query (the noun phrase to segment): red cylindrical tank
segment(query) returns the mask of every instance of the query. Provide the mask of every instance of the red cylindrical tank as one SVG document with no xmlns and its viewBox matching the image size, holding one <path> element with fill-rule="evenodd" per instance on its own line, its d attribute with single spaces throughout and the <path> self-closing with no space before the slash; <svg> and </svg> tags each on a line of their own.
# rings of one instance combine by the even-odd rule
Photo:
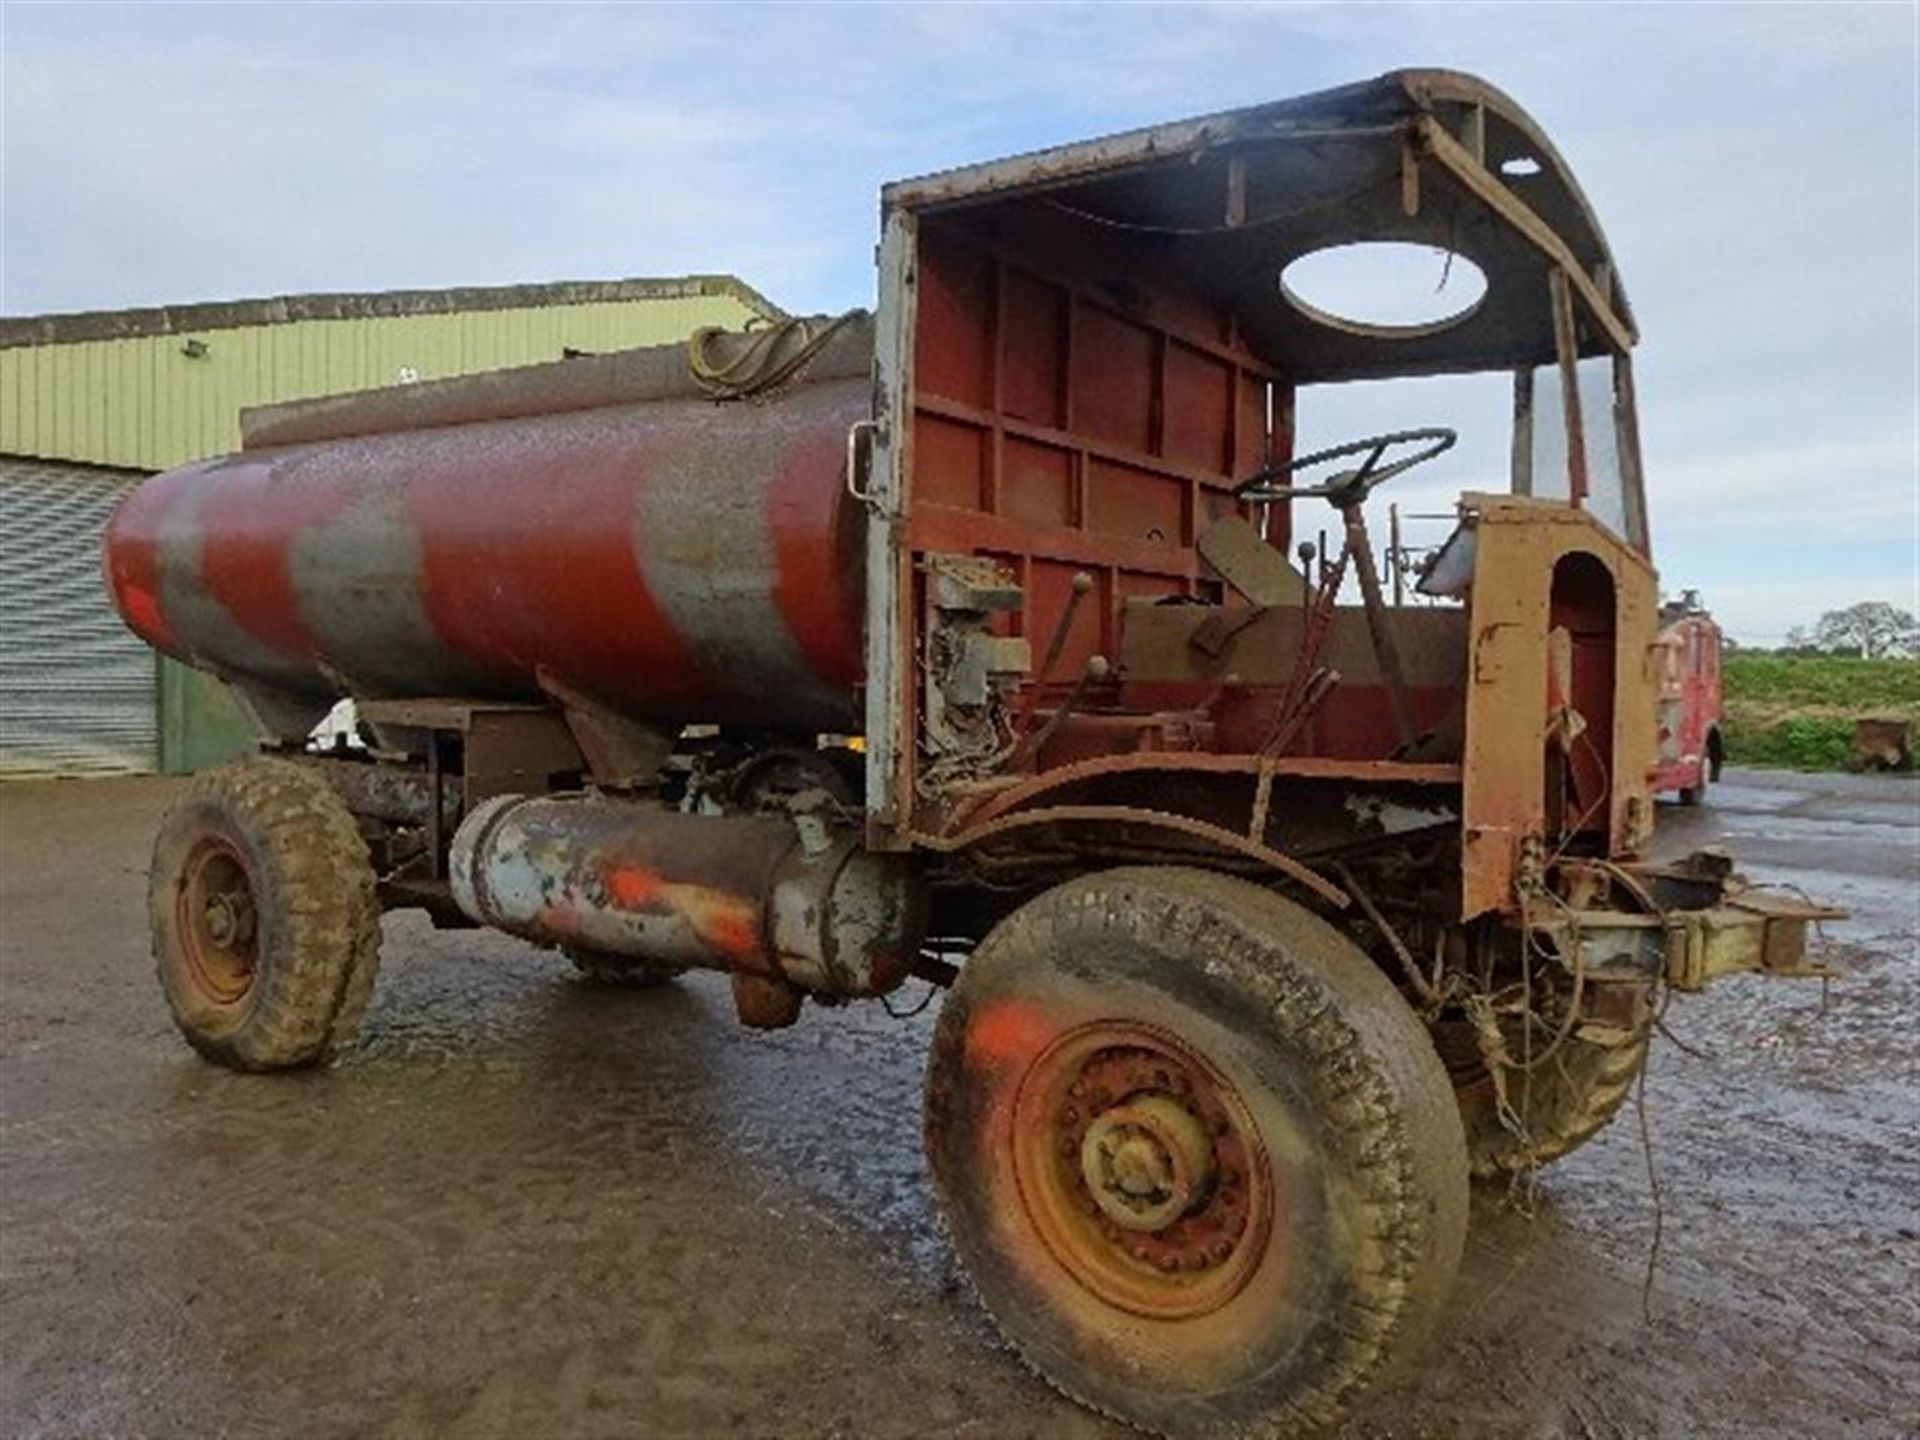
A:
<svg viewBox="0 0 1920 1440">
<path fill-rule="evenodd" d="M 796 386 L 771 403 L 668 399 L 595 410 L 461 424 L 241 453 L 158 475 L 133 491 L 106 527 L 105 564 L 114 599 L 129 626 L 156 648 L 239 683 L 289 730 L 344 695 L 539 700 L 544 676 L 636 719 L 823 731 L 850 727 L 861 669 L 862 525 L 843 478 L 849 426 L 869 414 L 869 384 L 849 380 Z"/>
</svg>

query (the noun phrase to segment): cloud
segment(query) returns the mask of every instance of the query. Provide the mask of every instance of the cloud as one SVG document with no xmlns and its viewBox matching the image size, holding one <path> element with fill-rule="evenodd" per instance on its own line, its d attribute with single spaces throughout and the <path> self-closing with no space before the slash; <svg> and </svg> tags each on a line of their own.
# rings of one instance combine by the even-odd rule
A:
<svg viewBox="0 0 1920 1440">
<path fill-rule="evenodd" d="M 312 6 L 5 6 L 0 18 L 0 309 L 23 313 L 291 292 L 732 270 L 796 310 L 871 303 L 877 190 L 884 180 L 1339 83 L 1419 60 L 1482 72 L 1532 110 L 1567 157 L 1604 220 L 1645 337 L 1636 366 L 1660 564 L 1673 585 L 1711 577 L 1727 595 L 1759 555 L 1809 578 L 1808 611 L 1856 600 L 1854 574 L 1898 579 L 1915 568 L 1916 76 L 1912 9 L 1900 5 L 1478 6 Z M 1500 485 L 1506 469 L 1505 379 L 1328 388 L 1301 396 L 1302 431 L 1326 442 L 1421 423 L 1455 423 L 1462 446 L 1397 492 L 1410 503 L 1445 502 L 1444 487 Z"/>
</svg>

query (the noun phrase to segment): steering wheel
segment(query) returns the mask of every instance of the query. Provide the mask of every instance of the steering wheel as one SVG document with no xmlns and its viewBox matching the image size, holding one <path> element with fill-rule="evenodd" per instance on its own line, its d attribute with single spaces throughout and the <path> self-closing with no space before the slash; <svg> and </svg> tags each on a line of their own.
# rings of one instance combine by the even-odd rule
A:
<svg viewBox="0 0 1920 1440">
<path fill-rule="evenodd" d="M 1236 499 L 1264 503 L 1304 498 L 1327 498 L 1337 509 L 1360 503 L 1379 484 L 1450 449 L 1457 442 L 1457 432 L 1450 428 L 1436 427 L 1379 435 L 1348 442 L 1262 470 L 1235 488 Z M 1316 486 L 1282 485 L 1275 482 L 1309 468 L 1362 453 L 1367 457 L 1356 469 L 1340 471 Z M 1386 464 L 1379 463 L 1390 448 L 1410 445 L 1424 446 L 1415 453 Z"/>
</svg>

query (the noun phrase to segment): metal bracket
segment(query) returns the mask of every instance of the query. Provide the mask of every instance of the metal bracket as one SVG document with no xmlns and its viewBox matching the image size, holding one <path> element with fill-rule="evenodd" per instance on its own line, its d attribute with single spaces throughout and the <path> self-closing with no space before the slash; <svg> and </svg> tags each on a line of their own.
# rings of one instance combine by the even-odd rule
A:
<svg viewBox="0 0 1920 1440">
<path fill-rule="evenodd" d="M 536 678 L 542 690 L 558 704 L 566 725 L 595 782 L 604 788 L 627 790 L 656 785 L 662 766 L 673 748 L 674 733 L 632 719 L 562 683 L 543 667 L 536 667 Z"/>
</svg>

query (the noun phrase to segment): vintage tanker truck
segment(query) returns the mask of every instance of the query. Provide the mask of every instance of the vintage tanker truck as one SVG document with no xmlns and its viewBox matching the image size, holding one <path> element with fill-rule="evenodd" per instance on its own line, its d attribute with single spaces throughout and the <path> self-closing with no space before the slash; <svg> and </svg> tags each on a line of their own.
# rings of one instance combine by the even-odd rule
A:
<svg viewBox="0 0 1920 1440">
<path fill-rule="evenodd" d="M 935 1030 L 925 1102 L 926 1153 L 959 1255 L 1011 1343 L 1062 1391 L 1146 1429 L 1180 1435 L 1288 1434 L 1330 1422 L 1434 1324 L 1461 1249 L 1470 1176 L 1520 1175 L 1593 1137 L 1631 1091 L 1662 997 L 1736 970 L 1807 974 L 1808 905 L 1743 886 L 1719 853 L 1653 864 L 1657 604 L 1637 434 L 1632 311 L 1598 224 L 1561 156 L 1511 99 L 1464 74 L 1406 70 L 1353 86 L 887 186 L 875 312 L 250 412 L 240 453 L 152 478 L 121 506 L 104 541 L 112 594 L 129 625 L 160 650 L 225 678 L 259 721 L 262 754 L 199 777 L 161 825 L 150 883 L 159 980 L 187 1041 L 216 1063 L 262 1071 L 320 1063 L 350 1039 L 374 985 L 382 910 L 410 906 L 563 950 L 594 980 L 653 985 L 693 966 L 728 972 L 741 1021 L 766 1028 L 920 978 L 950 988 Z M 1454 442 L 1452 431 L 1413 428 L 1297 456 L 1294 417 L 1329 382 L 1493 370 L 1513 379 L 1511 475 L 1459 499 L 1456 526 L 1403 606 L 1383 599 L 1365 505 L 1371 492 Z M 1356 241 L 1442 246 L 1485 272 L 1485 297 L 1440 324 L 1352 323 L 1298 298 L 1281 276 L 1295 258 Z M 356 701 L 365 744 L 316 748 L 308 733 L 342 696 Z"/>
</svg>

